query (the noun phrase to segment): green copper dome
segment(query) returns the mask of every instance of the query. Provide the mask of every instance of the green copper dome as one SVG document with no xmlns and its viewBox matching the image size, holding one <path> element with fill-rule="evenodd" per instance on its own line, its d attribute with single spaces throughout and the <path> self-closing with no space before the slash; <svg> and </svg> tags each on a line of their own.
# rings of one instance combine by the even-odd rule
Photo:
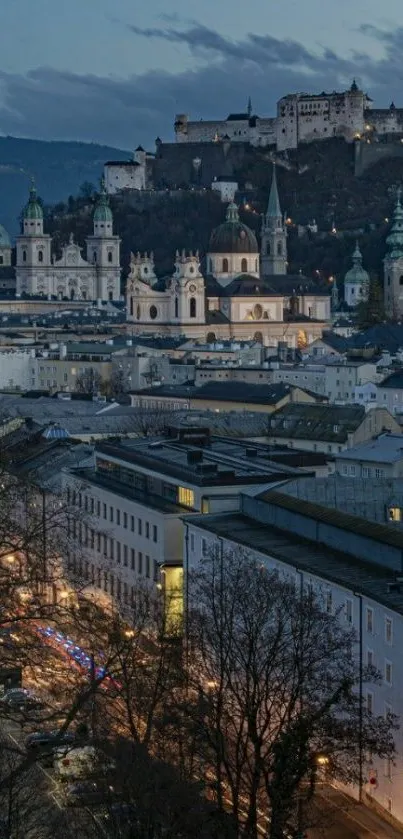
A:
<svg viewBox="0 0 403 839">
<path fill-rule="evenodd" d="M 362 255 L 357 241 L 352 259 L 353 267 L 345 274 L 345 284 L 356 285 L 356 284 L 361 286 L 369 283 L 369 275 L 362 265 Z"/>
<path fill-rule="evenodd" d="M 209 253 L 258 253 L 258 246 L 255 234 L 248 226 L 239 221 L 238 206 L 234 203 L 230 203 L 227 208 L 226 221 L 213 230 L 210 238 L 209 247 Z"/>
<path fill-rule="evenodd" d="M 403 256 L 403 210 L 400 199 L 402 197 L 400 187 L 397 194 L 397 199 L 391 230 L 386 240 L 386 243 L 388 251 L 387 256 L 391 259 L 397 259 Z"/>
<path fill-rule="evenodd" d="M 102 178 L 101 185 L 101 189 L 99 197 L 96 206 L 94 214 L 94 222 L 113 223 L 113 217 L 111 209 L 109 205 L 109 199 L 105 187 L 105 183 Z"/>
<path fill-rule="evenodd" d="M 11 248 L 11 241 L 8 233 L 4 227 L 0 224 L 0 248 Z"/>
<path fill-rule="evenodd" d="M 43 210 L 41 205 L 38 200 L 36 188 L 32 184 L 29 195 L 29 200 L 24 210 L 24 219 L 31 220 L 43 220 Z"/>
</svg>

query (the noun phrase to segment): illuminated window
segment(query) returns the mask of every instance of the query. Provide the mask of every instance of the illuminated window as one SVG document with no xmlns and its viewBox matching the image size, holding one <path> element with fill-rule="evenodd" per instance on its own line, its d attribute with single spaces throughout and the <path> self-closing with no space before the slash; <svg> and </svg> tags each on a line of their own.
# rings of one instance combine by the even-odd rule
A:
<svg viewBox="0 0 403 839">
<path fill-rule="evenodd" d="M 391 507 L 388 509 L 389 519 L 391 521 L 401 521 L 401 509 L 398 507 Z"/>
<path fill-rule="evenodd" d="M 185 506 L 190 507 L 194 507 L 194 491 L 190 489 L 184 487 L 178 486 L 178 497 L 179 503 Z"/>
</svg>

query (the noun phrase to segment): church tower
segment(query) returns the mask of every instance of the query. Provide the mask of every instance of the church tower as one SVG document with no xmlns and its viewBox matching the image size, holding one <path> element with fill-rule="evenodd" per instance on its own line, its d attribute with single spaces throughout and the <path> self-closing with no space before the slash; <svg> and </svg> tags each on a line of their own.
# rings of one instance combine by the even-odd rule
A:
<svg viewBox="0 0 403 839">
<path fill-rule="evenodd" d="M 16 240 L 16 293 L 18 297 L 23 294 L 32 295 L 51 295 L 51 237 L 44 233 L 44 226 L 43 209 L 38 199 L 35 186 L 32 184 L 29 195 L 29 200 L 23 212 L 23 230 Z"/>
<path fill-rule="evenodd" d="M 121 273 L 120 262 L 120 238 L 113 234 L 113 216 L 103 178 L 101 184 L 101 189 L 93 217 L 93 235 L 88 237 L 86 241 L 87 251 L 87 261 L 94 265 L 96 276 L 96 300 L 119 300 L 121 296 L 120 287 L 120 277 Z"/>
<path fill-rule="evenodd" d="M 205 282 L 200 270 L 200 260 L 198 250 L 194 255 L 191 250 L 188 255 L 184 250 L 180 253 L 176 251 L 175 269 L 170 286 L 170 319 L 172 323 L 179 324 L 193 325 L 205 323 Z"/>
<path fill-rule="evenodd" d="M 387 253 L 384 259 L 384 300 L 386 312 L 389 316 L 400 317 L 403 312 L 403 209 L 401 203 L 401 189 L 399 188 L 397 194 L 397 199 L 392 224 L 391 230 L 386 240 L 387 249 Z"/>
<path fill-rule="evenodd" d="M 261 272 L 263 276 L 276 275 L 284 275 L 287 271 L 287 232 L 281 210 L 278 192 L 275 163 L 273 165 L 273 173 L 267 210 L 263 218 L 261 233 Z"/>
</svg>

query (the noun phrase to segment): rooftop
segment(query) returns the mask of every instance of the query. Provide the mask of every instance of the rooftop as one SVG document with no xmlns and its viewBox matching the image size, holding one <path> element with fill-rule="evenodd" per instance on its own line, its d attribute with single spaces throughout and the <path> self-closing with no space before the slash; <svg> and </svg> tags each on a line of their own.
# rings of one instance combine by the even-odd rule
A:
<svg viewBox="0 0 403 839">
<path fill-rule="evenodd" d="M 269 447 L 235 441 L 230 439 L 210 437 L 208 429 L 189 427 L 181 430 L 176 438 L 140 438 L 113 443 L 100 443 L 96 448 L 96 453 L 101 456 L 105 456 L 137 466 L 151 472 L 163 474 L 185 482 L 199 486 L 211 486 L 258 485 L 297 477 L 298 472 L 294 469 L 271 462 Z"/>
<path fill-rule="evenodd" d="M 270 417 L 270 436 L 290 438 L 302 440 L 310 439 L 318 441 L 346 442 L 349 434 L 355 432 L 365 418 L 365 407 L 356 405 L 339 406 L 310 403 L 291 403 L 281 408 Z"/>
<path fill-rule="evenodd" d="M 388 376 L 381 382 L 379 383 L 378 387 L 381 388 L 399 389 L 403 389 L 403 369 L 394 372 Z"/>
<path fill-rule="evenodd" d="M 345 460 L 371 462 L 388 463 L 392 464 L 403 460 L 403 435 L 399 434 L 383 433 L 376 438 L 355 446 L 348 450 L 344 451 L 337 456 L 337 459 Z"/>
<path fill-rule="evenodd" d="M 257 550 L 262 554 L 275 558 L 299 570 L 314 574 L 335 583 L 347 586 L 353 591 L 361 593 L 393 610 L 403 614 L 403 593 L 397 590 L 390 590 L 390 585 L 395 582 L 396 576 L 394 572 L 374 563 L 368 567 L 368 563 L 357 559 L 351 555 L 324 547 L 301 537 L 269 525 L 262 524 L 247 516 L 237 513 L 230 513 L 219 515 L 206 515 L 191 518 L 193 526 L 199 524 L 204 529 L 220 537 L 229 538 L 243 546 Z M 372 525 L 363 521 L 363 526 L 376 527 L 378 536 L 382 540 L 383 531 L 389 532 L 389 528 Z M 403 532 L 391 532 L 391 537 L 403 547 Z"/>
<path fill-rule="evenodd" d="M 198 387 L 193 385 L 187 386 L 168 385 L 148 388 L 137 392 L 140 396 L 173 397 L 196 400 L 210 400 L 220 402 L 230 401 L 234 402 L 264 405 L 275 405 L 280 401 L 290 395 L 295 388 L 290 385 L 282 383 L 264 385 L 233 381 L 210 381 Z"/>
</svg>

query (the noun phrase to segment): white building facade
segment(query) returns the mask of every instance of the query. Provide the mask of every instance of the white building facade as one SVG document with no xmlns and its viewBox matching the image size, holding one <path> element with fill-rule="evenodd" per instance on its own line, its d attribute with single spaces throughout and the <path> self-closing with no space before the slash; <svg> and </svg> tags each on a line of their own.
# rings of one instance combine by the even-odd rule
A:
<svg viewBox="0 0 403 839">
<path fill-rule="evenodd" d="M 120 238 L 113 233 L 113 218 L 106 193 L 103 187 L 93 216 L 93 234 L 86 238 L 86 260 L 82 256 L 81 249 L 71 236 L 68 244 L 63 247 L 59 259 L 52 252 L 52 238 L 44 232 L 44 222 L 43 209 L 37 198 L 36 191 L 32 186 L 28 203 L 24 211 L 23 233 L 17 237 L 16 286 L 17 296 L 44 296 L 49 299 L 90 300 L 112 301 L 121 299 L 120 284 Z"/>
</svg>

